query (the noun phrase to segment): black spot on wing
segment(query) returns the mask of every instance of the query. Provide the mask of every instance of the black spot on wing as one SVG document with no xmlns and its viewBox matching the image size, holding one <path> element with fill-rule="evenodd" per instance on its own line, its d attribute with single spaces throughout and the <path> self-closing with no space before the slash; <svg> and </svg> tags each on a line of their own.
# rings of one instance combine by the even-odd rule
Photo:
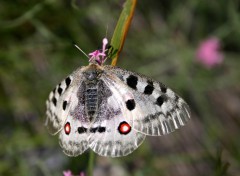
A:
<svg viewBox="0 0 240 176">
<path fill-rule="evenodd" d="M 164 84 L 160 83 L 159 85 L 161 90 L 161 92 L 166 93 L 167 89 L 167 88 Z"/>
<path fill-rule="evenodd" d="M 106 130 L 106 128 L 104 127 L 99 127 L 98 130 L 99 133 L 105 132 Z"/>
<path fill-rule="evenodd" d="M 69 78 L 68 76 L 65 80 L 66 86 L 66 90 L 68 88 L 71 82 L 70 76 Z"/>
<path fill-rule="evenodd" d="M 52 94 L 55 94 L 56 88 L 57 87 L 55 87 L 52 92 L 54 93 Z"/>
<path fill-rule="evenodd" d="M 126 105 L 127 109 L 131 111 L 132 110 L 134 109 L 136 105 L 134 99 L 130 99 L 126 101 Z"/>
<path fill-rule="evenodd" d="M 90 128 L 90 133 L 96 133 L 97 129 L 98 128 Z"/>
<path fill-rule="evenodd" d="M 179 96 L 177 95 L 175 95 L 175 101 L 178 102 L 179 100 Z"/>
<path fill-rule="evenodd" d="M 58 91 L 59 95 L 61 95 L 63 90 L 60 86 L 57 91 Z"/>
<path fill-rule="evenodd" d="M 97 132 L 102 133 L 106 131 L 106 128 L 104 127 L 97 127 L 93 128 L 90 128 L 90 132 L 92 133 L 96 133 Z"/>
<path fill-rule="evenodd" d="M 154 89 L 153 84 L 153 82 L 152 81 L 148 81 L 148 85 L 146 86 L 144 90 L 144 94 L 151 95 Z"/>
<path fill-rule="evenodd" d="M 67 105 L 67 101 L 64 101 L 63 104 L 63 110 L 65 110 Z"/>
<path fill-rule="evenodd" d="M 156 103 L 158 106 L 162 106 L 162 105 L 167 98 L 165 97 L 167 96 L 162 95 L 158 97 Z"/>
<path fill-rule="evenodd" d="M 127 81 L 127 85 L 132 88 L 135 89 L 136 89 L 137 84 L 138 82 L 138 78 L 136 76 L 132 75 L 131 75 L 125 80 Z"/>
<path fill-rule="evenodd" d="M 79 134 L 86 133 L 87 132 L 87 128 L 83 127 L 78 127 L 78 132 Z"/>
<path fill-rule="evenodd" d="M 54 96 L 52 99 L 52 101 L 53 103 L 55 107 L 57 103 L 57 100 Z"/>
</svg>

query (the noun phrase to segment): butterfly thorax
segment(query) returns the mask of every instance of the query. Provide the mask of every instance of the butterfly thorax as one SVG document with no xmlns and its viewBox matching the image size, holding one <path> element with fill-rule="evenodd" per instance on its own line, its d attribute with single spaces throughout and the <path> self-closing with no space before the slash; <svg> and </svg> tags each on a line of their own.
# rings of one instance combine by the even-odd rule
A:
<svg viewBox="0 0 240 176">
<path fill-rule="evenodd" d="M 99 97 L 99 92 L 101 84 L 101 80 L 98 78 L 100 78 L 102 73 L 102 69 L 96 65 L 94 64 L 91 65 L 90 64 L 84 72 L 83 72 L 85 88 L 84 96 L 85 98 L 85 111 L 90 121 L 92 121 L 96 117 L 99 107 L 99 102 L 101 97 Z"/>
</svg>

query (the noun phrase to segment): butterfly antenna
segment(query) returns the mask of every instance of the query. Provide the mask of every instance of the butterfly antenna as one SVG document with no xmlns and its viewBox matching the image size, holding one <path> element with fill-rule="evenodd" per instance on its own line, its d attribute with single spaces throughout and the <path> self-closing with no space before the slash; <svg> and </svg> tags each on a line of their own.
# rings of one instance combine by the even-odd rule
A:
<svg viewBox="0 0 240 176">
<path fill-rule="evenodd" d="M 80 51 L 88 58 L 90 57 L 80 48 L 80 47 L 75 44 L 73 45 Z"/>
</svg>

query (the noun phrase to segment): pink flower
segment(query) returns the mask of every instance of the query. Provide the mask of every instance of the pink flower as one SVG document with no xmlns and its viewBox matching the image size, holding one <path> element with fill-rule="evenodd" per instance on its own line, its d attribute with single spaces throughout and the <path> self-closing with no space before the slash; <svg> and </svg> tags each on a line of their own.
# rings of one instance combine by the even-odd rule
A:
<svg viewBox="0 0 240 176">
<path fill-rule="evenodd" d="M 80 175 L 78 176 L 85 176 L 84 172 L 80 172 Z"/>
<path fill-rule="evenodd" d="M 68 171 L 63 171 L 63 175 L 66 176 L 74 176 L 70 170 L 66 170 Z M 79 176 L 85 176 L 84 172 L 80 172 Z"/>
<path fill-rule="evenodd" d="M 215 37 L 211 37 L 201 42 L 200 45 L 197 50 L 196 55 L 198 61 L 208 68 L 211 68 L 222 63 L 223 59 L 223 54 L 219 51 L 220 47 L 220 43 L 219 39 Z"/>
<path fill-rule="evenodd" d="M 63 171 L 63 175 L 66 176 L 73 176 L 71 171 L 69 170 L 65 171 Z"/>
<path fill-rule="evenodd" d="M 102 42 L 103 43 L 102 48 L 101 50 L 96 50 L 90 53 L 89 52 L 90 59 L 89 57 L 89 62 L 93 63 L 97 62 L 100 66 L 101 65 L 105 62 L 107 58 L 105 52 L 107 51 L 106 47 L 108 43 L 108 41 L 105 37 Z"/>
</svg>

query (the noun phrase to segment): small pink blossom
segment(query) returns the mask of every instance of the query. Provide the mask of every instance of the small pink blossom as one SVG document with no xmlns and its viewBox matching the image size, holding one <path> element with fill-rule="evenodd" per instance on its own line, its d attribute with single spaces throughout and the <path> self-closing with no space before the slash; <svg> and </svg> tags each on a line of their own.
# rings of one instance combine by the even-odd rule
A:
<svg viewBox="0 0 240 176">
<path fill-rule="evenodd" d="M 200 45 L 197 50 L 196 55 L 197 60 L 201 63 L 208 68 L 211 68 L 222 63 L 223 59 L 223 54 L 219 51 L 220 47 L 220 42 L 218 38 L 214 37 L 210 38 L 209 38 L 201 42 Z"/>
<path fill-rule="evenodd" d="M 69 170 L 65 171 L 63 171 L 63 175 L 66 176 L 73 176 L 71 171 Z"/>
<path fill-rule="evenodd" d="M 105 52 L 107 51 L 106 46 L 108 43 L 108 41 L 105 37 L 102 42 L 103 43 L 101 51 L 100 49 L 98 50 L 92 51 L 94 52 L 89 53 L 90 59 L 89 57 L 89 62 L 94 63 L 96 62 L 100 65 L 102 65 L 105 61 L 107 57 L 106 56 Z"/>
<path fill-rule="evenodd" d="M 74 176 L 70 170 L 66 170 L 68 171 L 63 171 L 63 175 L 66 176 Z M 83 173 L 85 172 L 80 172 L 79 176 L 87 176 Z"/>
<path fill-rule="evenodd" d="M 85 176 L 84 172 L 80 172 L 80 175 L 78 176 Z"/>
</svg>

